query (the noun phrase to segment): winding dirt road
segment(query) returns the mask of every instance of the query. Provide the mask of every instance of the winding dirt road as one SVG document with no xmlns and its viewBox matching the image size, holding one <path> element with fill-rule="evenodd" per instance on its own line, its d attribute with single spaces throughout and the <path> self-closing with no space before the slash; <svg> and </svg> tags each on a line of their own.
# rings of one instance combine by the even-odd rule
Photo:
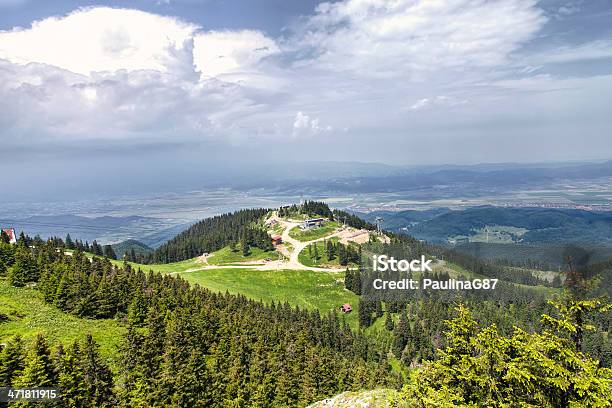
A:
<svg viewBox="0 0 612 408">
<path fill-rule="evenodd" d="M 279 270 L 283 269 L 296 270 L 307 270 L 323 272 L 336 272 L 345 270 L 345 267 L 333 268 L 323 268 L 306 266 L 299 262 L 299 253 L 310 244 L 343 234 L 341 230 L 329 235 L 318 239 L 307 241 L 300 241 L 291 237 L 289 234 L 290 230 L 299 225 L 299 222 L 287 221 L 275 218 L 284 228 L 282 235 L 282 242 L 291 244 L 293 248 L 291 252 L 288 260 L 269 261 L 263 264 L 243 263 L 235 263 L 231 265 L 207 265 L 200 267 L 187 270 L 183 272 L 173 272 L 176 273 L 182 273 L 195 272 L 210 269 L 242 269 L 265 270 Z"/>
</svg>

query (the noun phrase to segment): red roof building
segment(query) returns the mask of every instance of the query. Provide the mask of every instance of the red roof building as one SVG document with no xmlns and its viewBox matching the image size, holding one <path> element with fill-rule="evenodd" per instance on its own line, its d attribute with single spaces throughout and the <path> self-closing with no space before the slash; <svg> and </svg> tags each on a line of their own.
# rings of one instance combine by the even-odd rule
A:
<svg viewBox="0 0 612 408">
<path fill-rule="evenodd" d="M 10 229 L 2 229 L 2 231 L 8 235 L 9 239 L 9 243 L 14 244 L 17 242 L 15 231 L 13 228 L 8 228 Z"/>
<path fill-rule="evenodd" d="M 282 237 L 278 235 L 275 235 L 271 237 L 273 245 L 277 245 L 282 244 Z"/>
<path fill-rule="evenodd" d="M 352 309 L 351 305 L 347 303 L 347 304 L 342 305 L 341 308 L 340 308 L 343 313 L 349 313 L 353 310 Z"/>
</svg>

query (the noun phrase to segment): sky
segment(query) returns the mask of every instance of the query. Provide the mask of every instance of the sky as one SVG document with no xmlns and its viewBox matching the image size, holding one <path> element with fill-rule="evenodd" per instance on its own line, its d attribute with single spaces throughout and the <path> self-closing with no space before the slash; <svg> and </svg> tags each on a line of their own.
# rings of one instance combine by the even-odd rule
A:
<svg viewBox="0 0 612 408">
<path fill-rule="evenodd" d="M 99 2 L 63 0 L 0 0 L 0 169 L 5 175 L 5 192 L 49 194 L 60 191 L 77 192 L 95 180 L 104 188 L 164 187 L 225 176 L 245 177 L 251 163 L 288 163 L 308 160 L 374 162 L 398 165 L 563 161 L 611 159 L 612 145 L 612 2 L 605 0 L 343 0 L 334 2 L 266 0 L 142 0 Z"/>
</svg>

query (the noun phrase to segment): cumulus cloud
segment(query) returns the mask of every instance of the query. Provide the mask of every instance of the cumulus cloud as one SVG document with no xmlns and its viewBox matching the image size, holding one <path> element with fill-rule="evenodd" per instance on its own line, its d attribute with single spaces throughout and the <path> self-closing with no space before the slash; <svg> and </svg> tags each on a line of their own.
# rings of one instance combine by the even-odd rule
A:
<svg viewBox="0 0 612 408">
<path fill-rule="evenodd" d="M 174 18 L 133 10 L 97 7 L 78 10 L 64 17 L 52 17 L 33 23 L 31 28 L 0 32 L 0 98 L 5 106 L 0 115 L 0 123 L 7 124 L 0 140 L 3 145 L 83 140 L 128 140 L 132 143 L 146 143 L 172 139 L 176 142 L 236 138 L 241 128 L 238 122 L 257 110 L 266 91 L 251 92 L 245 76 L 234 82 L 220 79 L 221 75 L 256 72 L 255 64 L 279 50 L 274 42 L 256 31 L 222 32 L 204 32 L 196 25 Z M 223 64 L 211 56 L 223 57 Z"/>
<path fill-rule="evenodd" d="M 308 136 L 312 136 L 320 134 L 324 132 L 329 132 L 332 130 L 331 126 L 326 126 L 324 127 L 320 125 L 319 118 L 312 118 L 300 111 L 298 111 L 295 116 L 293 123 L 293 130 L 292 134 L 294 138 Z"/>
<path fill-rule="evenodd" d="M 490 111 L 514 106 L 530 114 L 529 98 L 518 105 L 512 103 L 513 92 L 547 92 L 560 83 L 541 69 L 542 65 L 554 62 L 609 56 L 609 41 L 591 42 L 575 48 L 569 46 L 532 54 L 525 53 L 525 46 L 548 21 L 535 0 L 447 0 L 346 0 L 322 4 L 279 39 L 253 29 L 210 31 L 182 19 L 133 10 L 102 7 L 79 9 L 65 16 L 51 17 L 35 22 L 29 27 L 0 32 L 0 151 L 35 144 L 74 145 L 80 142 L 141 144 L 167 142 L 187 144 L 209 141 L 237 144 L 254 139 L 298 144 L 313 137 L 331 137 L 332 130 L 351 129 L 337 134 L 338 143 L 349 137 L 368 142 L 374 140 L 413 146 L 445 123 L 447 134 L 455 134 L 462 125 L 472 128 Z M 568 102 L 567 111 L 578 112 L 578 107 Z"/>
<path fill-rule="evenodd" d="M 165 72 L 184 51 L 191 55 L 192 37 L 197 26 L 177 19 L 134 10 L 99 7 L 78 10 L 64 17 L 50 17 L 33 23 L 31 28 L 0 32 L 0 58 L 19 64 L 34 62 L 51 65 L 88 76 L 95 72 L 125 70 L 155 70 Z"/>
</svg>

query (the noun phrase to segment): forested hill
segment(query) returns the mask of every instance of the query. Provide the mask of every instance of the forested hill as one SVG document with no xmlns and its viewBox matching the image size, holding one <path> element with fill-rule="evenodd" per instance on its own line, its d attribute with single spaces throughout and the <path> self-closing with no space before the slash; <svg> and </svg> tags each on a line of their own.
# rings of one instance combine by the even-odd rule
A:
<svg viewBox="0 0 612 408">
<path fill-rule="evenodd" d="M 232 213 L 228 213 L 203 220 L 195 224 L 158 248 L 142 260 L 147 263 L 166 263 L 180 261 L 199 256 L 206 252 L 213 252 L 233 243 L 239 243 L 265 250 L 273 249 L 270 238 L 263 227 L 262 220 L 268 212 L 268 209 L 244 209 Z"/>
<path fill-rule="evenodd" d="M 385 224 L 385 228 L 404 226 L 406 234 L 432 242 L 445 242 L 450 238 L 457 236 L 472 236 L 485 227 L 502 226 L 524 229 L 520 236 L 520 241 L 526 243 L 583 243 L 612 244 L 612 212 L 596 212 L 572 209 L 532 208 L 509 208 L 484 206 L 455 211 L 448 211 L 438 215 L 434 213 L 430 214 L 431 218 L 423 220 L 404 220 L 404 225 L 390 224 Z M 402 212 L 396 215 L 388 214 L 384 215 L 387 223 L 392 223 L 396 217 L 402 217 Z"/>
<path fill-rule="evenodd" d="M 383 351 L 360 332 L 353 332 L 334 311 L 324 315 L 278 303 L 267 305 L 241 296 L 211 292 L 198 286 L 192 287 L 179 277 L 132 269 L 130 265 L 115 266 L 107 259 L 97 257 L 89 258 L 77 248 L 71 257 L 59 249 L 55 241 L 32 240 L 24 236 L 16 246 L 0 241 L 0 278 L 17 287 L 34 286 L 41 292 L 44 301 L 67 313 L 92 320 L 113 318 L 126 324 L 127 331 L 115 360 L 117 367 L 115 374 L 102 362 L 92 338 L 63 347 L 56 344 L 50 345 L 41 334 L 31 346 L 17 334 L 0 347 L 0 385 L 13 387 L 57 386 L 61 391 L 62 399 L 50 407 L 304 407 L 309 403 L 344 391 L 400 385 L 401 377 L 392 373 Z M 0 313 L 0 321 L 19 318 Z"/>
</svg>

